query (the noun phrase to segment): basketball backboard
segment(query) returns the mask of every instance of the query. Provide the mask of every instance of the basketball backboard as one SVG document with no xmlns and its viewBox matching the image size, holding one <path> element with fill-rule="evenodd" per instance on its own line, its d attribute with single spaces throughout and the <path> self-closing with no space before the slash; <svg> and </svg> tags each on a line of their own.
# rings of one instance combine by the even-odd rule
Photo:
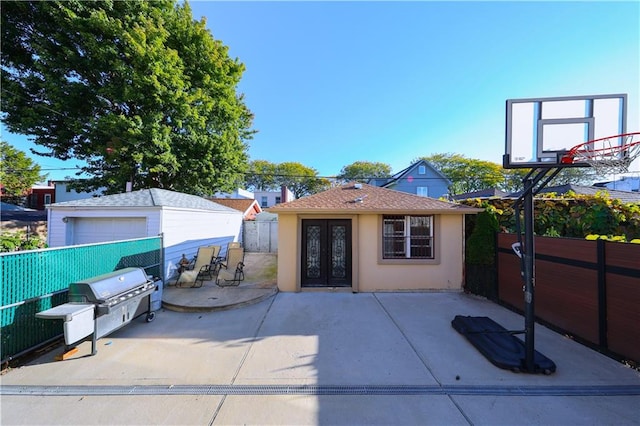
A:
<svg viewBox="0 0 640 426">
<path fill-rule="evenodd" d="M 540 168 L 567 167 L 568 165 L 559 163 L 561 156 L 575 146 L 593 140 L 626 133 L 627 94 L 612 94 L 608 95 L 576 96 L 521 99 L 511 99 L 506 101 L 506 138 L 505 154 L 503 158 L 503 167 L 507 169 L 514 168 Z M 588 167 L 589 163 L 577 162 L 569 166 Z"/>
</svg>

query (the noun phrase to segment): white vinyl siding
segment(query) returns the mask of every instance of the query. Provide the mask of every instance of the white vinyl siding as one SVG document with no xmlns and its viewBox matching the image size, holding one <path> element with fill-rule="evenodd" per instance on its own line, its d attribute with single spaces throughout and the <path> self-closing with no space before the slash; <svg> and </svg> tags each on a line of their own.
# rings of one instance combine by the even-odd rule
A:
<svg viewBox="0 0 640 426">
<path fill-rule="evenodd" d="M 146 218 L 140 217 L 138 218 L 76 218 L 72 220 L 73 234 L 73 244 L 84 244 L 140 238 L 147 237 Z"/>
</svg>

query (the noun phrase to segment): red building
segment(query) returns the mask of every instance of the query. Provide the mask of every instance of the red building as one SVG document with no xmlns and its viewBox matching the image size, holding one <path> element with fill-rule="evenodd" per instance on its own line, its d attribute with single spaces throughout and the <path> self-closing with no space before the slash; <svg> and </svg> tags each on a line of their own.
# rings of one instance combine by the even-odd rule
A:
<svg viewBox="0 0 640 426">
<path fill-rule="evenodd" d="M 38 210 L 44 210 L 46 206 L 55 202 L 55 186 L 51 185 L 43 186 L 45 185 L 34 185 L 30 190 L 27 195 L 26 202 L 26 207 Z"/>
</svg>

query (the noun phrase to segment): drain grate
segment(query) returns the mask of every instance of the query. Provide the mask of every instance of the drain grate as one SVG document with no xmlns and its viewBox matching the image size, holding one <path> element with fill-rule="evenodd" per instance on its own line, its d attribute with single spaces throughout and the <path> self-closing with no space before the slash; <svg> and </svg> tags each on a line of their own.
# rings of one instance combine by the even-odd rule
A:
<svg viewBox="0 0 640 426">
<path fill-rule="evenodd" d="M 49 395 L 64 396 L 161 395 L 482 395 L 505 396 L 621 396 L 640 395 L 640 386 L 633 385 L 609 386 L 447 386 L 429 385 L 419 386 L 351 385 L 174 385 L 122 386 L 40 386 L 4 385 L 0 388 L 0 395 L 45 396 Z"/>
</svg>

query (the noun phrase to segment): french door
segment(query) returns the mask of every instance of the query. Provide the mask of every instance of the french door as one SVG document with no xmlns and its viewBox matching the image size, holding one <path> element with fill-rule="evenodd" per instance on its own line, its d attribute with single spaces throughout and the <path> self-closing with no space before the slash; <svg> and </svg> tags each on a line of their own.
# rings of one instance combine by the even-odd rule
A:
<svg viewBox="0 0 640 426">
<path fill-rule="evenodd" d="M 314 219 L 302 221 L 302 260 L 301 283 L 302 287 L 350 287 L 352 275 L 351 260 L 352 256 L 351 249 L 351 220 L 337 219 Z"/>
</svg>

